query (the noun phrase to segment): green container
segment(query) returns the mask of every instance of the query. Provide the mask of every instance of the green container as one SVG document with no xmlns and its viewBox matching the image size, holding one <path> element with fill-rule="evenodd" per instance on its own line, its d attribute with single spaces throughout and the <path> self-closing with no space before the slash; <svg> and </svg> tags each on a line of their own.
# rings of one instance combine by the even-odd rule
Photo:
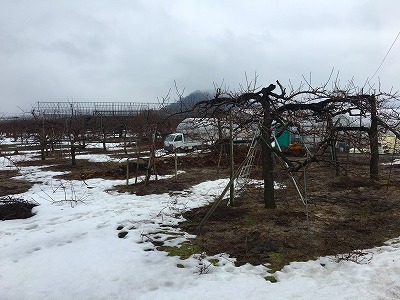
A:
<svg viewBox="0 0 400 300">
<path fill-rule="evenodd" d="M 277 137 L 277 141 L 280 147 L 289 147 L 291 138 L 290 140 L 291 135 L 289 130 L 285 130 L 284 133 L 283 131 L 279 137 Z M 280 131 L 278 128 L 275 132 L 276 137 L 279 133 Z"/>
</svg>

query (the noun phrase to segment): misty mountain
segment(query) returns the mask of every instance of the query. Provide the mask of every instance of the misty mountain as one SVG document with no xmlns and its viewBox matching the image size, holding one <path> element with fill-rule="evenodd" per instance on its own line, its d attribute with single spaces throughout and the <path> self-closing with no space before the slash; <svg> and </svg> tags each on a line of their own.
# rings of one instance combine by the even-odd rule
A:
<svg viewBox="0 0 400 300">
<path fill-rule="evenodd" d="M 173 112 L 178 112 L 191 110 L 195 104 L 201 101 L 207 100 L 212 98 L 213 96 L 210 92 L 197 90 L 184 97 L 180 99 L 176 102 L 170 104 L 166 107 L 168 111 Z"/>
</svg>

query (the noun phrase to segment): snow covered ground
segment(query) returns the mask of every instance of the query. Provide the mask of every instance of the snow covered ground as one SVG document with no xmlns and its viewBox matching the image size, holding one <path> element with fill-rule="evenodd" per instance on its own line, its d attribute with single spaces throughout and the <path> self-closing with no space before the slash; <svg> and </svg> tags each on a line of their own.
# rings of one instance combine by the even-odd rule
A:
<svg viewBox="0 0 400 300">
<path fill-rule="evenodd" d="M 164 241 L 166 245 L 177 245 L 185 240 L 189 235 L 171 227 L 182 220 L 180 214 L 183 210 L 201 206 L 213 200 L 223 189 L 228 180 L 206 181 L 183 193 L 141 196 L 106 191 L 111 187 L 125 182 L 99 179 L 92 179 L 85 182 L 58 180 L 53 178 L 56 172 L 43 171 L 36 167 L 22 167 L 20 176 L 36 183 L 28 192 L 14 196 L 37 201 L 41 205 L 34 208 L 35 216 L 25 220 L 0 221 L 0 300 L 31 299 L 211 299 L 400 299 L 400 239 L 389 240 L 385 246 L 366 250 L 371 261 L 360 264 L 349 261 L 336 262 L 333 257 L 322 257 L 315 261 L 292 263 L 276 274 L 277 283 L 268 282 L 263 278 L 269 275 L 267 267 L 246 265 L 239 267 L 234 266 L 234 259 L 225 253 L 211 257 L 218 260 L 218 264 L 209 266 L 207 274 L 200 274 L 201 263 L 208 265 L 207 258 L 196 255 L 184 260 L 168 256 L 166 252 L 157 251 L 150 239 Z M 6 159 L 0 162 L 0 169 L 9 169 L 13 167 Z M 124 239 L 117 236 L 120 231 L 128 232 Z M 92 156 L 94 161 L 103 161 L 108 158 Z M 29 154 L 15 159 L 30 159 Z M 63 202 L 69 198 L 76 202 Z M 178 263 L 185 267 L 177 268 Z"/>
</svg>

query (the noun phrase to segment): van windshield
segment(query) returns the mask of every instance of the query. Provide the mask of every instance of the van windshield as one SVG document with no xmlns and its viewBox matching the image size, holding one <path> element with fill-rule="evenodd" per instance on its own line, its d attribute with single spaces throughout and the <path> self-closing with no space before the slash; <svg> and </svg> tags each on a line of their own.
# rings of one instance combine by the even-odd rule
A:
<svg viewBox="0 0 400 300">
<path fill-rule="evenodd" d="M 173 134 L 171 134 L 169 135 L 165 138 L 166 143 L 167 142 L 173 142 L 175 137 L 175 135 Z"/>
</svg>

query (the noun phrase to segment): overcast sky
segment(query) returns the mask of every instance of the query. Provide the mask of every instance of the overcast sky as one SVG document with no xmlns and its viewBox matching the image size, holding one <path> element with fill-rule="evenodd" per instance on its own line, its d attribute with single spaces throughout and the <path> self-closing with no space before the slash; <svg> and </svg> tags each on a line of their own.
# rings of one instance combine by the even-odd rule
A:
<svg viewBox="0 0 400 300">
<path fill-rule="evenodd" d="M 310 1 L 282 0 L 278 1 L 194 0 L 130 0 L 108 1 L 0 0 L 0 114 L 15 114 L 30 110 L 36 101 L 95 101 L 156 102 L 167 95 L 172 87 L 171 101 L 176 100 L 174 81 L 186 95 L 196 90 L 212 90 L 214 83 L 234 90 L 245 83 L 245 72 L 250 79 L 257 73 L 259 85 L 267 85 L 278 80 L 285 85 L 290 80 L 297 85 L 302 79 L 302 75 L 309 78 L 311 72 L 312 84 L 317 85 L 328 79 L 331 70 L 340 71 L 340 80 L 344 83 L 354 77 L 356 83 L 362 86 L 376 71 L 400 30 L 400 0 L 356 0 Z M 384 89 L 400 89 L 400 37 L 372 82 L 380 80 Z"/>
</svg>

